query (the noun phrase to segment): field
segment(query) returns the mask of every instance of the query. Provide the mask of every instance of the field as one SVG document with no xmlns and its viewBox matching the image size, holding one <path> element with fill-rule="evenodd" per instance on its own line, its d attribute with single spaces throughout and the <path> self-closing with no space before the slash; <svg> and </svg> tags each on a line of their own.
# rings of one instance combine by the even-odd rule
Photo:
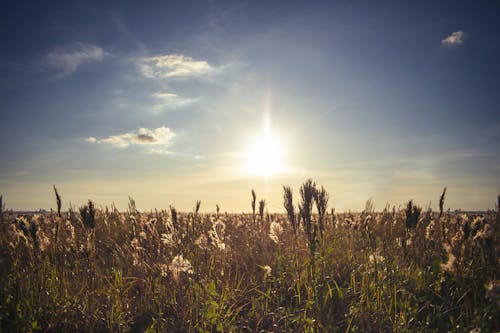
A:
<svg viewBox="0 0 500 333">
<path fill-rule="evenodd" d="M 214 214 L 199 213 L 201 202 L 196 202 L 192 212 L 177 212 L 175 208 L 145 212 L 138 212 L 131 198 L 127 212 L 120 212 L 112 206 L 99 208 L 91 200 L 80 208 L 61 212 L 61 198 L 56 190 L 54 211 L 31 215 L 22 215 L 2 210 L 0 225 L 0 332 L 367 332 L 496 332 L 500 331 L 499 211 L 466 214 L 444 210 L 445 191 L 441 194 L 439 211 L 424 210 L 407 201 L 401 210 L 390 206 L 376 213 L 370 200 L 361 213 L 339 213 L 328 207 L 328 192 L 307 180 L 296 193 L 284 186 L 283 214 L 267 214 L 265 201 L 259 201 L 254 191 L 249 196 L 249 214 L 227 214 L 214 208 Z"/>
</svg>

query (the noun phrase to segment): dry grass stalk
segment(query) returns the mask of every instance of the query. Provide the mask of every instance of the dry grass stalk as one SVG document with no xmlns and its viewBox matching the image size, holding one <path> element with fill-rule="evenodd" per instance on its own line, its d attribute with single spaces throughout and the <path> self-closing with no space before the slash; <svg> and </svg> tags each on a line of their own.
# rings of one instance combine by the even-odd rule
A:
<svg viewBox="0 0 500 333">
<path fill-rule="evenodd" d="M 264 209 L 265 209 L 266 201 L 263 199 L 259 201 L 259 215 L 261 222 L 262 226 L 263 225 Z"/>
<path fill-rule="evenodd" d="M 441 218 L 443 214 L 444 209 L 444 205 L 445 195 L 447 190 L 447 186 L 446 188 L 445 186 L 439 200 L 439 210 L 440 208 L 439 218 Z"/>
<path fill-rule="evenodd" d="M 61 216 L 61 209 L 62 203 L 61 198 L 54 184 L 53 186 L 54 192 L 55 192 L 57 208 L 57 213 L 60 218 Z"/>
<path fill-rule="evenodd" d="M 251 190 L 252 200 L 251 204 L 252 210 L 252 214 L 254 224 L 256 221 L 256 194 L 254 190 L 253 189 Z"/>
<path fill-rule="evenodd" d="M 323 186 L 322 186 L 320 190 L 316 189 L 314 193 L 314 198 L 318 212 L 318 222 L 320 234 L 321 237 L 323 237 L 324 229 L 324 223 L 329 199 L 329 195 L 328 193 Z"/>
<path fill-rule="evenodd" d="M 94 207 L 94 203 L 90 200 L 89 199 L 87 204 L 80 208 L 80 213 L 82 220 L 83 224 L 87 229 L 92 230 L 94 229 L 95 225 L 95 214 L 96 212 Z"/>
<path fill-rule="evenodd" d="M 311 262 L 311 266 L 314 272 L 315 260 L 315 254 L 317 246 L 317 239 L 318 225 L 312 221 L 312 211 L 314 196 L 316 192 L 316 183 L 309 179 L 300 187 L 300 192 L 302 201 L 299 205 L 299 210 L 304 224 L 304 228 L 306 232 L 308 239 L 308 243 L 310 252 Z"/>
<path fill-rule="evenodd" d="M 297 231 L 296 219 L 294 206 L 293 203 L 293 194 L 292 190 L 290 186 L 283 186 L 284 193 L 283 197 L 284 203 L 284 207 L 287 213 L 288 218 L 291 225 L 293 229 L 294 234 L 296 235 Z"/>
</svg>

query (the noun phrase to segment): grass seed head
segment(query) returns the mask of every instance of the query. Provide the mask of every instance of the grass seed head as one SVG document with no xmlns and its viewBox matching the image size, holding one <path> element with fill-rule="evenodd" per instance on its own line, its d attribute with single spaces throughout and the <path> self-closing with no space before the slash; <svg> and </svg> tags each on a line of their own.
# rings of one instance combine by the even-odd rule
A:
<svg viewBox="0 0 500 333">
<path fill-rule="evenodd" d="M 293 193 L 291 187 L 289 186 L 284 185 L 283 187 L 284 193 L 283 197 L 285 210 L 286 210 L 289 221 L 292 226 L 295 235 L 296 233 L 296 220 L 295 211 L 293 203 Z"/>
<path fill-rule="evenodd" d="M 445 186 L 439 200 L 439 206 L 440 212 L 439 217 L 441 217 L 443 213 L 444 209 L 444 205 L 445 195 L 447 190 L 447 186 L 446 188 Z"/>
<path fill-rule="evenodd" d="M 57 189 L 54 184 L 53 186 L 54 192 L 55 192 L 57 208 L 57 212 L 59 217 L 61 217 L 61 209 L 62 203 L 61 198 L 57 190 Z"/>
<path fill-rule="evenodd" d="M 421 211 L 421 208 L 413 204 L 412 200 L 410 200 L 407 205 L 406 212 L 406 226 L 407 230 L 413 230 L 417 225 Z"/>
<path fill-rule="evenodd" d="M 251 203 L 252 211 L 253 221 L 255 224 L 256 208 L 256 195 L 255 190 L 252 189 L 251 191 L 252 199 Z"/>
<path fill-rule="evenodd" d="M 266 203 L 264 199 L 263 199 L 259 201 L 259 214 L 261 221 L 263 220 L 264 212 L 265 207 Z"/>
<path fill-rule="evenodd" d="M 85 227 L 92 230 L 95 226 L 95 214 L 96 212 L 94 207 L 94 203 L 90 200 L 89 199 L 87 204 L 80 208 L 80 213 L 82 220 L 83 223 Z"/>
</svg>

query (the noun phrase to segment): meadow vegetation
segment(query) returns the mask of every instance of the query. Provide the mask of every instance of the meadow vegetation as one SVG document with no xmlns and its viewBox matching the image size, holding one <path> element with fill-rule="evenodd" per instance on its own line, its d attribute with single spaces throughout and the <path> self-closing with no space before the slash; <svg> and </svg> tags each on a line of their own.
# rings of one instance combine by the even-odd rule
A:
<svg viewBox="0 0 500 333">
<path fill-rule="evenodd" d="M 445 190 L 439 198 L 439 212 L 419 207 L 410 201 L 400 209 L 388 205 L 377 213 L 370 199 L 361 213 L 339 213 L 328 207 L 329 193 L 310 179 L 295 192 L 288 186 L 283 187 L 283 214 L 268 214 L 265 202 L 251 190 L 248 215 L 223 213 L 218 205 L 213 213 L 200 213 L 201 201 L 196 202 L 192 212 L 179 212 L 172 206 L 165 210 L 139 212 L 131 198 L 126 212 L 120 212 L 114 207 L 99 207 L 91 200 L 78 209 L 62 210 L 62 199 L 54 186 L 56 210 L 46 213 L 22 215 L 5 209 L 0 202 L 0 332 L 348 332 L 498 332 L 500 300 L 499 249 L 500 217 L 498 209 L 482 213 L 462 213 L 445 211 Z"/>
</svg>

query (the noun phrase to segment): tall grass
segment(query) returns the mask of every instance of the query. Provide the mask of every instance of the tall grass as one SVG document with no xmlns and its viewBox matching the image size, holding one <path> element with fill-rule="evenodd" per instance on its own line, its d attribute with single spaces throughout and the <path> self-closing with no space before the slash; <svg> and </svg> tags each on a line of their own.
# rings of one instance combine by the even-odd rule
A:
<svg viewBox="0 0 500 333">
<path fill-rule="evenodd" d="M 20 215 L 7 210 L 0 225 L 0 332 L 81 332 L 425 332 L 496 332 L 500 330 L 499 235 L 499 211 L 490 211 L 480 214 L 453 213 L 444 209 L 444 190 L 439 214 L 428 210 L 424 212 L 411 201 L 401 211 L 388 206 L 381 212 L 375 212 L 371 201 L 362 213 L 327 213 L 328 193 L 309 179 L 299 188 L 300 200 L 295 208 L 291 187 L 284 187 L 284 214 L 269 214 L 265 224 L 256 223 L 256 195 L 252 195 L 252 212 L 248 214 L 199 213 L 201 202 L 196 202 L 192 212 L 179 212 L 172 206 L 166 210 L 139 212 L 131 198 L 127 212 L 120 212 L 114 207 L 97 208 L 93 201 L 89 201 L 76 212 L 72 210 L 30 215 Z M 52 245 L 58 224 L 57 247 Z"/>
</svg>

